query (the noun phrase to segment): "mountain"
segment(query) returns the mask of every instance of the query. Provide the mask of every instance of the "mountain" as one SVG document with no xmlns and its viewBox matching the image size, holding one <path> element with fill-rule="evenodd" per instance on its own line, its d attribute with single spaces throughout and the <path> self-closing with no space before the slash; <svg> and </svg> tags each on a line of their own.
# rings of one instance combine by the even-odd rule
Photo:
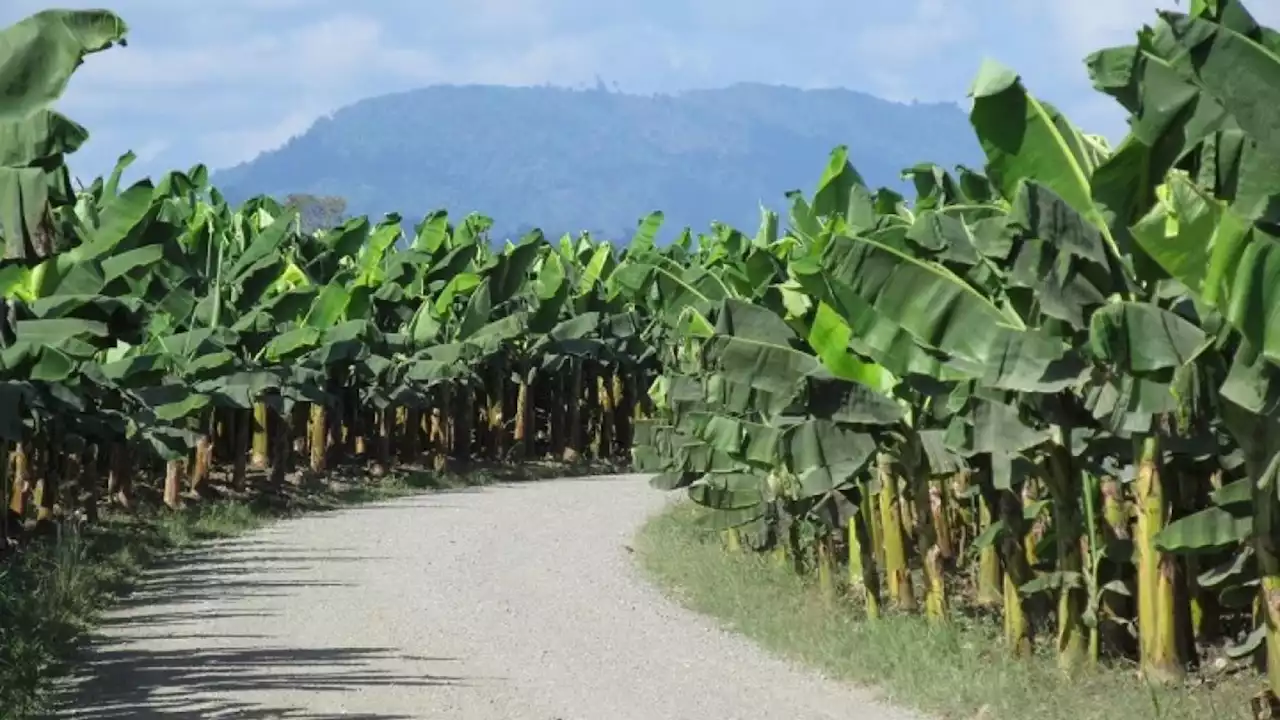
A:
<svg viewBox="0 0 1280 720">
<path fill-rule="evenodd" d="M 344 197 L 349 213 L 375 215 L 396 211 L 415 221 L 432 209 L 444 208 L 457 218 L 474 210 L 494 218 L 497 238 L 537 225 L 550 235 L 587 229 L 627 237 L 640 217 L 657 208 L 666 214 L 664 238 L 685 225 L 704 231 L 714 219 L 748 230 L 758 225 L 760 204 L 781 210 L 788 189 L 812 191 L 835 145 L 848 145 L 850 158 L 869 184 L 908 191 L 899 171 L 927 159 L 949 168 L 958 163 L 981 167 L 982 155 L 965 114 L 953 104 L 901 104 L 845 89 L 807 90 L 758 84 L 740 84 L 725 88 L 650 96 L 548 87 L 438 86 L 359 101 L 317 121 L 308 131 L 248 162 L 215 173 L 213 180 L 231 199 L 297 193 Z"/>
</svg>

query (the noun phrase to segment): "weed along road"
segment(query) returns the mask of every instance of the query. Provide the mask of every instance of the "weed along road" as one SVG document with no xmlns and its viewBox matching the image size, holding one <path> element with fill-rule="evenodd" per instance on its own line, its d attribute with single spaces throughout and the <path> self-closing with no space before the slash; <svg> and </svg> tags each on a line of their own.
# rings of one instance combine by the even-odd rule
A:
<svg viewBox="0 0 1280 720">
<path fill-rule="evenodd" d="M 437 493 L 286 521 L 247 536 L 206 546 L 177 562 L 155 568 L 136 592 L 110 613 L 62 698 L 64 718 L 274 718 L 278 717 L 449 718 L 461 720 L 662 720 L 787 718 L 791 719 L 906 720 L 912 716 L 874 704 L 870 696 L 793 667 L 666 599 L 642 577 L 628 549 L 634 530 L 669 500 L 646 485 L 646 476 L 632 475 L 503 485 Z"/>
</svg>

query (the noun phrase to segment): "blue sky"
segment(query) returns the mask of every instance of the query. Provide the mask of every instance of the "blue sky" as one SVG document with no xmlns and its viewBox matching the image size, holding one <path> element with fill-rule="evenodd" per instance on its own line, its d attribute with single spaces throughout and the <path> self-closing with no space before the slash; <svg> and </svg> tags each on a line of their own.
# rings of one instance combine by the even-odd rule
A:
<svg viewBox="0 0 1280 720">
<path fill-rule="evenodd" d="M 131 27 L 129 46 L 91 56 L 78 73 L 59 108 L 92 131 L 91 141 L 71 162 L 84 181 L 109 169 L 127 148 L 139 154 L 138 170 L 150 173 L 203 161 L 215 169 L 244 161 L 305 131 L 314 119 L 360 98 L 439 83 L 591 85 L 597 76 L 627 92 L 652 92 L 756 81 L 807 87 L 846 87 L 897 100 L 964 102 L 968 84 L 984 56 L 996 59 L 1020 71 L 1035 93 L 1057 104 L 1086 129 L 1118 138 L 1124 126 L 1118 107 L 1091 89 L 1081 60 L 1091 49 L 1130 42 L 1134 30 L 1172 2 L 1145 0 L 903 0 L 895 4 L 853 0 L 368 0 L 362 3 L 323 0 L 118 0 L 108 3 Z M 0 9 L 0 23 L 7 25 L 48 5 L 28 0 L 8 0 Z M 1280 0 L 1253 0 L 1248 4 L 1259 20 L 1280 26 Z M 96 7 L 104 2 L 63 0 L 58 7 Z"/>
</svg>

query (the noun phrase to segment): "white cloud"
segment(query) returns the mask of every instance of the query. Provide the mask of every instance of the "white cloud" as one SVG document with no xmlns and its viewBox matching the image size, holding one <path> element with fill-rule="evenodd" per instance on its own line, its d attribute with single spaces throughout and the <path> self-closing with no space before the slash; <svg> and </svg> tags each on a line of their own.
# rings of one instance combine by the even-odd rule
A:
<svg viewBox="0 0 1280 720">
<path fill-rule="evenodd" d="M 913 0 L 897 5 L 830 0 L 646 0 L 380 0 L 360 5 L 329 0 L 118 0 L 113 4 L 131 26 L 130 45 L 91 57 L 75 78 L 62 108 L 95 133 L 81 157 L 97 171 L 108 168 L 124 145 L 147 149 L 151 162 L 184 166 L 200 160 L 216 167 L 243 160 L 303 132 L 316 117 L 361 98 L 437 83 L 588 84 L 598 75 L 628 91 L 648 92 L 723 85 L 746 80 L 805 86 L 844 86 L 899 100 L 962 100 L 983 56 L 993 56 L 1024 73 L 1035 92 L 1055 102 L 1082 125 L 1110 132 L 1122 126 L 1119 109 L 1091 89 L 1080 60 L 1095 48 L 1128 42 L 1141 23 L 1153 21 L 1156 7 L 1174 7 L 1171 0 Z M 0 11 L 0 24 L 45 7 L 34 0 L 10 0 Z M 1280 26 L 1280 0 L 1251 0 L 1258 18 Z M 101 0 L 62 0 L 62 7 L 97 7 Z"/>
<path fill-rule="evenodd" d="M 472 0 L 467 11 L 463 16 L 467 25 L 474 29 L 497 31 L 508 31 L 512 30 L 533 33 L 544 33 L 552 29 L 549 24 L 552 19 L 551 3 L 540 0 Z"/>
<path fill-rule="evenodd" d="M 153 160 L 167 150 L 172 146 L 172 142 L 166 139 L 157 138 L 146 142 L 134 150 L 137 160 L 144 163 Z"/>
<path fill-rule="evenodd" d="M 282 33 L 265 31 L 226 42 L 179 43 L 166 47 L 134 44 L 123 48 L 115 48 L 91 57 L 81 72 L 87 85 L 100 92 L 167 91 L 190 89 L 204 86 L 235 84 L 239 89 L 288 88 L 292 91 L 329 91 L 346 88 L 372 75 L 417 78 L 431 75 L 436 66 L 427 54 L 391 46 L 379 21 L 368 16 L 339 15 L 312 22 Z"/>
<path fill-rule="evenodd" d="M 309 108 L 298 108 L 268 126 L 251 126 L 227 130 L 218 130 L 202 135 L 197 141 L 204 162 L 212 168 L 228 167 L 250 160 L 262 152 L 279 147 L 294 137 L 302 134 L 321 116 L 331 109 Z"/>
<path fill-rule="evenodd" d="M 318 116 L 366 96 L 443 80 L 445 72 L 430 54 L 393 42 L 381 21 L 369 16 L 342 13 L 303 22 L 287 29 L 258 25 L 255 33 L 216 32 L 200 38 L 178 36 L 168 43 L 138 41 L 91 56 L 78 72 L 61 107 L 94 131 L 135 117 L 148 133 L 163 133 L 140 141 L 149 151 L 139 153 L 138 166 L 154 172 L 148 161 L 183 166 L 199 161 L 216 168 L 244 161 L 305 131 Z M 92 140 L 78 158 L 101 172 L 113 162 L 118 148 L 108 150 Z M 301 5 L 293 0 L 278 0 L 275 12 Z"/>
<path fill-rule="evenodd" d="M 1098 48 L 1133 42 L 1135 33 L 1143 24 L 1154 22 L 1156 7 L 1167 7 L 1170 3 L 1155 4 L 1147 0 L 1075 0 L 1071 2 L 1057 2 L 1049 0 L 1047 4 L 1047 13 L 1052 24 L 1057 41 L 1054 46 L 1060 54 L 1066 54 L 1073 62 Z"/>
<path fill-rule="evenodd" d="M 921 97 L 919 78 L 957 43 L 969 38 L 973 31 L 976 18 L 955 0 L 915 0 L 910 13 L 900 20 L 874 24 L 857 32 L 856 38 L 857 54 L 863 62 L 863 67 L 877 94 L 888 99 L 902 102 Z"/>
<path fill-rule="evenodd" d="M 1149 0 L 1041 0 L 1053 25 L 1057 42 L 1052 45 L 1075 61 L 1097 48 L 1134 42 L 1136 31 L 1144 25 L 1153 25 L 1157 20 L 1157 10 L 1170 10 L 1187 13 L 1190 0 L 1164 0 L 1160 2 Z M 1245 5 L 1259 23 L 1273 27 L 1280 26 L 1280 3 L 1275 0 L 1253 0 Z"/>
</svg>

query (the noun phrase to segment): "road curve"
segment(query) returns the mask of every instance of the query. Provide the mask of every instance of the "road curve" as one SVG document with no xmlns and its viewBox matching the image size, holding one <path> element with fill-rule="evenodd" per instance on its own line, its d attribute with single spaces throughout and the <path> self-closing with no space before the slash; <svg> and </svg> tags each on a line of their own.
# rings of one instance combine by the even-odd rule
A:
<svg viewBox="0 0 1280 720">
<path fill-rule="evenodd" d="M 866 694 L 769 656 L 748 640 L 716 628 L 712 621 L 674 605 L 642 578 L 626 548 L 639 525 L 668 501 L 639 475 L 515 484 L 432 494 L 282 522 L 242 538 L 212 544 L 149 573 L 143 586 L 109 615 L 64 695 L 59 717 L 84 719 L 309 718 L 523 720 L 909 720 L 914 716 L 877 704 Z"/>
</svg>

